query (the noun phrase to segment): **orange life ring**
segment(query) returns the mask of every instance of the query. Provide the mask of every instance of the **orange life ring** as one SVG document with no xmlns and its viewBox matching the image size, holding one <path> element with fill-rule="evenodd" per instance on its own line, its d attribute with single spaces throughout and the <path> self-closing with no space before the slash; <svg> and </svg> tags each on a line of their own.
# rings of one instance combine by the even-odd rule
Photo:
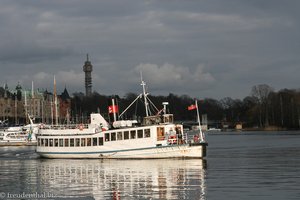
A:
<svg viewBox="0 0 300 200">
<path fill-rule="evenodd" d="M 40 129 L 44 129 L 44 124 L 40 124 L 39 127 Z"/>
</svg>

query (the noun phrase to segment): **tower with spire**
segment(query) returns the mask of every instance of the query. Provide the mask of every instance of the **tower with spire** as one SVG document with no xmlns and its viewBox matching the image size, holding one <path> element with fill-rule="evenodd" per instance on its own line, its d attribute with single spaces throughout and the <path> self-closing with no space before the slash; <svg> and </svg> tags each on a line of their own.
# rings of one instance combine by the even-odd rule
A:
<svg viewBox="0 0 300 200">
<path fill-rule="evenodd" d="M 87 61 L 86 59 L 85 63 L 83 67 L 83 71 L 85 72 L 85 82 L 86 96 L 91 96 L 92 92 L 92 78 L 91 73 L 93 69 L 93 67 L 90 61 L 89 62 L 89 57 L 87 53 Z"/>
</svg>

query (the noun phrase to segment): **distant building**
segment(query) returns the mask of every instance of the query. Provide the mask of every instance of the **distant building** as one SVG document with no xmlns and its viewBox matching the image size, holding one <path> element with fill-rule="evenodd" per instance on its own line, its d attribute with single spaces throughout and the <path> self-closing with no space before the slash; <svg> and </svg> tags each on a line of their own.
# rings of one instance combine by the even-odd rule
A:
<svg viewBox="0 0 300 200">
<path fill-rule="evenodd" d="M 91 96 L 92 92 L 92 77 L 91 73 L 93 69 L 93 67 L 90 61 L 89 60 L 88 53 L 87 55 L 87 61 L 86 59 L 85 63 L 83 67 L 83 71 L 85 72 L 85 82 L 86 96 Z"/>
<path fill-rule="evenodd" d="M 63 124 L 69 123 L 70 121 L 71 115 L 70 117 L 71 111 L 71 99 L 68 92 L 66 88 L 65 88 L 61 95 L 59 96 L 59 100 L 60 104 L 59 105 L 59 115 L 60 123 Z"/>
<path fill-rule="evenodd" d="M 28 114 L 34 118 L 36 123 L 40 123 L 53 124 L 55 118 L 53 110 L 54 110 L 53 94 L 47 91 L 33 90 L 29 90 L 23 89 L 19 83 L 14 90 L 9 90 L 6 83 L 4 87 L 0 87 L 0 121 L 8 120 L 12 124 L 25 124 L 29 122 L 27 116 Z M 65 122 L 71 107 L 71 99 L 68 93 L 66 87 L 64 91 L 61 95 L 58 95 L 58 100 L 57 107 L 59 123 L 63 123 Z"/>
<path fill-rule="evenodd" d="M 243 128 L 242 123 L 237 123 L 235 127 L 236 130 L 242 130 Z"/>
</svg>

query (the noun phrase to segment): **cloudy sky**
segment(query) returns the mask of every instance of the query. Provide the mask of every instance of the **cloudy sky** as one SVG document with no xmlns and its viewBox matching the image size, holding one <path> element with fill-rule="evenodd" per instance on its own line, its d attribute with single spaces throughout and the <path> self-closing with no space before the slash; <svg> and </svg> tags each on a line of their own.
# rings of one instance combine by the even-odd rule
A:
<svg viewBox="0 0 300 200">
<path fill-rule="evenodd" d="M 48 0 L 1 0 L 0 5 L 0 85 L 7 83 L 10 88 L 14 88 L 18 82 L 25 88 L 30 88 L 33 80 L 35 88 L 53 90 L 53 76 L 55 76 L 59 93 L 66 87 L 70 93 L 84 91 L 84 73 L 82 69 L 87 52 L 93 65 L 93 91 L 106 95 L 117 94 L 121 96 L 129 92 L 139 93 L 141 89 L 139 84 L 141 71 L 150 91 L 153 95 L 174 93 L 180 95 L 186 94 L 192 97 L 220 99 L 224 97 L 243 98 L 249 94 L 253 85 L 268 84 L 276 90 L 286 88 L 295 89 L 300 88 L 300 21 L 300 0 L 143 0 L 62 0 L 58 1 Z"/>
</svg>

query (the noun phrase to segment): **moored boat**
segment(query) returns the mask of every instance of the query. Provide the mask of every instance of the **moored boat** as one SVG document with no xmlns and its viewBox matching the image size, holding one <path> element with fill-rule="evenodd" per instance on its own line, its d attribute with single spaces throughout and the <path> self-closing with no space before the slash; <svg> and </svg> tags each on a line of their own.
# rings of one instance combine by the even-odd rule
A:
<svg viewBox="0 0 300 200">
<path fill-rule="evenodd" d="M 29 117 L 30 122 L 31 123 L 24 126 L 10 127 L 1 131 L 0 134 L 0 145 L 4 146 L 7 145 L 12 145 L 17 144 L 15 145 L 20 145 L 28 143 L 35 143 L 37 142 L 36 138 L 36 134 L 37 134 L 39 130 L 40 124 L 34 124 L 31 118 Z"/>
<path fill-rule="evenodd" d="M 110 126 L 104 118 L 99 113 L 91 114 L 90 124 L 84 125 L 84 124 L 69 126 L 60 126 L 42 127 L 37 136 L 37 146 L 36 151 L 41 157 L 50 158 L 138 158 L 204 158 L 206 155 L 206 149 L 207 143 L 203 140 L 203 136 L 196 137 L 192 140 L 188 141 L 187 134 L 183 133 L 183 125 L 174 123 L 173 114 L 166 113 L 166 107 L 167 103 L 164 103 L 164 109 L 156 115 L 148 116 L 147 108 L 148 104 L 144 85 L 146 84 L 142 81 L 146 112 L 146 116 L 140 126 L 136 121 L 123 120 L 114 122 L 114 128 L 109 129 Z"/>
</svg>

